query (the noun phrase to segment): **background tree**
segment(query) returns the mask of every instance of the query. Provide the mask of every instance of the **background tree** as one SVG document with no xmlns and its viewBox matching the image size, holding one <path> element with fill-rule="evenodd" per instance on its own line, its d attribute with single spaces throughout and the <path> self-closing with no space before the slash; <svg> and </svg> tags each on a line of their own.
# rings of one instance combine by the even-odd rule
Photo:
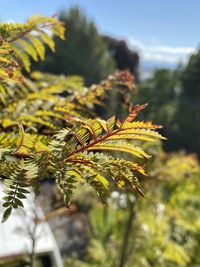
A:
<svg viewBox="0 0 200 267">
<path fill-rule="evenodd" d="M 116 63 L 117 68 L 120 70 L 124 70 L 128 69 L 134 76 L 137 82 L 139 78 L 138 67 L 139 69 L 139 57 L 138 53 L 130 49 L 129 48 L 127 44 L 124 40 L 119 40 L 109 36 L 103 36 L 103 38 L 106 43 L 108 47 L 108 50 L 111 55 L 114 59 Z"/>
<path fill-rule="evenodd" d="M 188 63 L 183 70 L 180 79 L 181 90 L 180 95 L 178 100 L 177 109 L 175 116 L 177 122 L 176 135 L 177 144 L 178 148 L 184 147 L 187 151 L 191 152 L 196 152 L 200 157 L 200 96 L 200 49 L 198 52 L 193 54 L 190 58 Z"/>
<path fill-rule="evenodd" d="M 177 107 L 178 95 L 180 88 L 179 73 L 179 69 L 175 70 L 177 71 L 166 69 L 159 69 L 154 72 L 152 76 L 138 85 L 138 93 L 134 96 L 133 100 L 134 102 L 143 103 L 150 101 L 150 105 L 146 109 L 142 115 L 143 118 L 147 118 L 156 122 L 164 126 L 162 130 L 163 132 L 169 140 L 164 143 L 165 148 L 169 150 L 170 149 L 175 149 L 176 144 L 176 140 L 174 139 L 174 135 L 175 129 L 178 123 L 178 120 L 175 120 L 175 115 Z"/>
<path fill-rule="evenodd" d="M 200 154 L 200 138 L 199 140 L 200 132 L 200 107 L 199 109 L 200 99 L 200 51 L 199 51 L 191 56 L 188 62 L 185 66 L 178 66 L 175 70 L 163 69 L 158 69 L 153 73 L 152 77 L 140 83 L 138 87 L 138 94 L 134 97 L 134 101 L 141 103 L 149 101 L 151 104 L 142 115 L 150 120 L 152 120 L 164 126 L 163 133 L 168 139 L 164 144 L 165 149 L 173 151 L 180 149 L 184 149 L 189 152 L 194 152 Z"/>
<path fill-rule="evenodd" d="M 83 77 L 86 81 L 86 85 L 90 85 L 93 83 L 97 83 L 106 77 L 114 71 L 115 65 L 113 60 L 108 51 L 105 43 L 99 34 L 97 29 L 94 23 L 88 19 L 82 11 L 78 7 L 74 7 L 67 11 L 64 10 L 60 12 L 59 19 L 65 23 L 67 30 L 66 39 L 63 43 L 59 38 L 55 38 L 55 44 L 56 52 L 53 54 L 49 51 L 46 56 L 46 60 L 35 67 L 45 72 L 48 72 L 56 74 L 79 75 Z"/>
</svg>

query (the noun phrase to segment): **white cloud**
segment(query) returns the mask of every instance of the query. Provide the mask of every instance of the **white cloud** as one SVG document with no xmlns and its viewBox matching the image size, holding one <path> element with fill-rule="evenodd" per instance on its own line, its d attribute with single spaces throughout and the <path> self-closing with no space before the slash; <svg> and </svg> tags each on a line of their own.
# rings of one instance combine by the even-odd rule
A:
<svg viewBox="0 0 200 267">
<path fill-rule="evenodd" d="M 163 46 L 162 46 L 155 47 L 156 50 L 164 53 L 179 54 L 186 54 L 194 52 L 195 48 L 194 50 L 194 47 L 175 47 Z"/>
<path fill-rule="evenodd" d="M 133 48 L 139 50 L 142 59 L 148 61 L 160 62 L 171 63 L 176 64 L 180 62 L 185 62 L 190 54 L 196 51 L 194 47 L 176 47 L 154 44 L 152 44 L 148 45 L 132 38 L 129 38 L 128 40 L 129 45 Z"/>
</svg>

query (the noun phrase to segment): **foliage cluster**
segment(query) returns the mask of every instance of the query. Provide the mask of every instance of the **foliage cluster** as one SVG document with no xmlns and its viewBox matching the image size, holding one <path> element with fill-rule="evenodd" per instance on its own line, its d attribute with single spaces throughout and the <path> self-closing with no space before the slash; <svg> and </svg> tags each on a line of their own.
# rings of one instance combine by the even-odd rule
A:
<svg viewBox="0 0 200 267">
<path fill-rule="evenodd" d="M 199 178 L 200 168 L 197 160 L 194 155 L 186 155 L 182 153 L 178 153 L 168 154 L 164 153 L 160 146 L 157 147 L 149 146 L 148 150 L 154 155 L 148 163 L 148 180 L 145 179 L 143 187 L 148 189 L 146 199 L 136 199 L 131 195 L 115 191 L 109 199 L 110 207 L 107 211 L 97 203 L 93 205 L 90 215 L 91 225 L 92 223 L 91 241 L 86 258 L 82 261 L 66 258 L 66 265 L 70 263 L 75 267 L 101 266 L 112 267 L 110 266 L 123 266 L 130 267 L 134 266 L 143 267 L 157 266 L 166 267 L 184 266 L 186 267 L 199 266 L 200 258 L 197 251 L 200 244 L 199 233 L 199 207 L 200 203 L 199 198 Z M 125 262 L 121 265 L 119 262 L 124 236 L 128 228 L 129 237 L 126 241 Z M 132 227 L 130 227 L 130 216 L 133 208 Z"/>
<path fill-rule="evenodd" d="M 54 47 L 53 36 L 64 38 L 64 26 L 53 17 L 47 18 L 39 15 L 29 18 L 25 24 L 5 23 L 0 25 L 1 40 L 0 47 L 0 67 L 1 110 L 0 123 L 1 128 L 0 141 L 0 167 L 1 177 L 5 182 L 6 187 L 3 207 L 7 209 L 4 213 L 3 220 L 8 218 L 13 208 L 23 207 L 23 200 L 29 192 L 30 185 L 37 194 L 39 190 L 41 181 L 47 178 L 55 179 L 58 188 L 64 198 L 65 204 L 69 205 L 72 193 L 77 186 L 86 182 L 94 188 L 101 201 L 106 205 L 106 197 L 111 189 L 118 188 L 131 191 L 136 190 L 143 195 L 139 184 L 138 177 L 145 174 L 143 166 L 131 160 L 131 156 L 142 158 L 149 158 L 149 155 L 141 147 L 141 141 L 151 142 L 164 138 L 155 130 L 161 127 L 150 122 L 134 121 L 140 111 L 147 105 L 129 105 L 127 114 L 122 121 L 114 116 L 106 121 L 99 118 L 95 118 L 92 109 L 95 104 L 100 104 L 107 91 L 112 90 L 121 90 L 128 93 L 133 89 L 133 77 L 127 72 L 117 73 L 98 85 L 94 85 L 88 88 L 85 87 L 81 78 L 74 76 L 57 76 L 35 72 L 30 74 L 31 80 L 23 76 L 22 69 L 30 70 L 30 58 L 36 60 L 44 58 L 46 43 L 53 51 Z M 120 159 L 105 153 L 105 151 L 118 151 L 130 154 L 130 160 Z"/>
</svg>

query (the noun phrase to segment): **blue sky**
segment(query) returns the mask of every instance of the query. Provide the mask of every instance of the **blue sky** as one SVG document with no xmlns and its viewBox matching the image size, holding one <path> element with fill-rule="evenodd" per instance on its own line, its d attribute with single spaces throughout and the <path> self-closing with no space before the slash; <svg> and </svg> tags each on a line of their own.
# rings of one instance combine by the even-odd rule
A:
<svg viewBox="0 0 200 267">
<path fill-rule="evenodd" d="M 169 64 L 174 64 L 180 61 L 184 61 L 191 52 L 193 52 L 198 45 L 200 36 L 199 32 L 200 24 L 200 0 L 108 0 L 0 0 L 0 20 L 12 20 L 22 22 L 29 16 L 33 14 L 40 13 L 46 15 L 51 15 L 56 13 L 63 7 L 67 8 L 76 4 L 80 6 L 91 19 L 95 21 L 101 33 L 107 34 L 126 39 L 131 47 L 136 48 L 140 53 L 144 61 L 165 62 Z"/>
</svg>

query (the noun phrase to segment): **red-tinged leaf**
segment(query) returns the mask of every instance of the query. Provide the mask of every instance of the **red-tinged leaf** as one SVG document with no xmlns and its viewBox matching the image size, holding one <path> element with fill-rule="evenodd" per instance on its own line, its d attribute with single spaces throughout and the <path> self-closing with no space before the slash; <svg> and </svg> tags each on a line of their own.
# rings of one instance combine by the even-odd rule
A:
<svg viewBox="0 0 200 267">
<path fill-rule="evenodd" d="M 127 122 L 132 122 L 137 116 L 140 110 L 144 109 L 148 104 L 146 103 L 142 105 L 134 105 L 136 106 L 130 105 L 129 108 L 129 113 L 126 118 L 125 117 L 124 123 Z"/>
</svg>

